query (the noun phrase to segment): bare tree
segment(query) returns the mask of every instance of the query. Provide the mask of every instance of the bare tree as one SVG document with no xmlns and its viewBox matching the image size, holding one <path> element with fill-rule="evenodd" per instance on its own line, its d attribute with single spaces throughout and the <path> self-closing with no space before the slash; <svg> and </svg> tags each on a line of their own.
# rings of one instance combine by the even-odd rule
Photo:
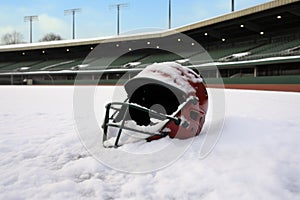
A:
<svg viewBox="0 0 300 200">
<path fill-rule="evenodd" d="M 24 43 L 23 40 L 23 36 L 20 32 L 14 31 L 11 33 L 6 33 L 6 34 L 2 36 L 1 40 L 3 44 L 7 45 L 12 44 L 17 44 Z"/>
<path fill-rule="evenodd" d="M 52 33 L 47 33 L 49 34 L 46 34 L 43 38 L 38 41 L 40 42 L 47 41 L 62 40 L 62 37 L 60 35 Z"/>
</svg>

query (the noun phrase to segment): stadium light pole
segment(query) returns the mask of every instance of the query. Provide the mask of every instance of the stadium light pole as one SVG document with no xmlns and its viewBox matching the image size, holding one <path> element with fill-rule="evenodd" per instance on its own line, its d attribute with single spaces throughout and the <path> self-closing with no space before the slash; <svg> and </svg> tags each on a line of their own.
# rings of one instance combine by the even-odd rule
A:
<svg viewBox="0 0 300 200">
<path fill-rule="evenodd" d="M 24 18 L 24 22 L 28 22 L 29 20 L 30 24 L 30 43 L 32 43 L 32 22 L 34 21 L 38 21 L 38 16 L 37 15 L 34 15 L 30 16 L 25 16 Z"/>
<path fill-rule="evenodd" d="M 169 0 L 169 18 L 168 22 L 170 22 L 168 24 L 168 28 L 171 29 L 171 0 Z"/>
<path fill-rule="evenodd" d="M 72 25 L 73 27 L 72 37 L 73 36 L 72 38 L 75 39 L 75 13 L 80 12 L 81 12 L 81 8 L 74 8 L 76 9 L 72 9 L 64 10 L 64 14 L 67 15 L 73 14 L 72 15 L 73 21 L 73 25 Z"/>
<path fill-rule="evenodd" d="M 127 7 L 128 5 L 128 3 L 118 3 L 120 4 L 116 4 L 110 5 L 110 8 L 117 8 L 117 35 L 121 34 L 120 33 L 120 8 L 123 7 Z"/>
<path fill-rule="evenodd" d="M 231 11 L 234 12 L 234 0 L 232 0 L 231 3 Z"/>
</svg>

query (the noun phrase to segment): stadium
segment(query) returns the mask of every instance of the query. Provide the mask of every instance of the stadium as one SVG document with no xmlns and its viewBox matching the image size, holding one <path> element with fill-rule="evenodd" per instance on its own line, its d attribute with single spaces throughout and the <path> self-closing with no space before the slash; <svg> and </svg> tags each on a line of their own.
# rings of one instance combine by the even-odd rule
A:
<svg viewBox="0 0 300 200">
<path fill-rule="evenodd" d="M 244 200 L 262 199 L 275 200 L 299 200 L 300 194 L 300 66 L 300 0 L 269 0 L 241 1 L 245 9 L 171 29 L 141 31 L 117 36 L 4 45 L 0 47 L 0 199 L 50 199 L 115 200 L 168 199 L 213 200 L 217 199 Z M 26 10 L 52 20 L 41 21 L 37 25 L 46 26 L 44 30 L 34 29 L 41 36 L 58 24 L 65 25 L 54 30 L 64 37 L 68 34 L 68 20 L 62 20 L 62 8 L 80 6 L 88 13 L 82 22 L 97 21 L 86 26 L 80 25 L 85 37 L 93 33 L 97 35 L 103 34 L 107 27 L 101 23 L 116 14 L 103 13 L 112 1 L 60 1 L 16 1 L 1 2 L 3 12 L 15 20 L 6 20 L 0 12 L 2 25 L 0 32 L 8 31 L 6 24 L 17 29 Z M 168 1 L 156 0 L 126 0 L 134 8 L 133 17 L 141 16 L 140 23 L 147 24 L 144 19 L 150 19 L 158 26 L 163 23 Z M 182 11 L 178 18 L 199 17 L 205 9 L 214 14 L 228 9 L 229 1 L 176 0 L 175 5 Z M 115 30 L 114 22 L 107 20 L 111 31 Z M 129 27 L 140 26 L 128 18 Z M 195 13 L 187 13 L 194 8 Z"/>
<path fill-rule="evenodd" d="M 121 83 L 134 76 L 147 65 L 155 62 L 174 61 L 184 59 L 193 60 L 193 67 L 199 71 L 210 87 L 219 87 L 216 78 L 222 77 L 226 88 L 263 89 L 268 90 L 299 91 L 300 75 L 299 65 L 300 53 L 300 2 L 295 0 L 288 0 L 284 1 L 274 1 L 204 21 L 171 30 L 149 33 L 105 38 L 38 43 L 31 44 L 0 46 L 0 84 L 7 85 L 73 85 L 77 75 L 81 75 L 80 84 L 90 84 L 90 80 L 100 79 L 98 84 L 110 84 Z M 210 60 L 196 59 L 195 51 L 192 50 L 194 43 L 189 47 L 185 47 L 182 55 L 162 50 L 166 42 L 177 44 L 175 49 L 181 46 L 179 34 L 183 34 L 197 42 L 208 52 Z M 96 46 L 110 52 L 90 59 L 90 63 L 84 60 Z M 113 52 L 123 51 L 122 55 L 111 62 L 107 61 L 114 57 Z M 135 51 L 136 46 L 141 48 Z M 210 66 L 216 66 L 217 70 Z"/>
</svg>

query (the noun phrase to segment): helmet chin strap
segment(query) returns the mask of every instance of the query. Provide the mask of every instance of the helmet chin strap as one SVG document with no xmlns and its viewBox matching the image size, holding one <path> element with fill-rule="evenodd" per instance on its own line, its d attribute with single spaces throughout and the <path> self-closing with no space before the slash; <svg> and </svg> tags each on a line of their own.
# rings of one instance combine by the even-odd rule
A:
<svg viewBox="0 0 300 200">
<path fill-rule="evenodd" d="M 147 138 L 146 139 L 147 142 L 151 142 L 151 141 L 160 139 L 167 136 L 169 133 L 170 132 L 163 132 L 160 134 L 156 134 Z"/>
</svg>

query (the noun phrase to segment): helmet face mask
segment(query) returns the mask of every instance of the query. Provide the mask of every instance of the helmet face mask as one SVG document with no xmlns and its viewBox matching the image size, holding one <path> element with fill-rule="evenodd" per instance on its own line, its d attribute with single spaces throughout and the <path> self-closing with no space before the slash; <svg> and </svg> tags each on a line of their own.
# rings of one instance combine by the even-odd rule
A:
<svg viewBox="0 0 300 200">
<path fill-rule="evenodd" d="M 192 137 L 199 134 L 204 123 L 208 104 L 207 102 L 208 98 L 205 86 L 202 81 L 201 77 L 192 71 L 176 63 L 156 63 L 145 68 L 142 72 L 132 79 L 125 83 L 125 89 L 128 95 L 128 99 L 124 102 L 114 102 L 107 104 L 105 117 L 103 125 L 103 143 L 104 147 L 117 147 L 126 143 L 130 143 L 144 139 L 148 141 L 159 139 L 168 135 L 171 138 L 178 138 L 183 139 Z"/>
</svg>

